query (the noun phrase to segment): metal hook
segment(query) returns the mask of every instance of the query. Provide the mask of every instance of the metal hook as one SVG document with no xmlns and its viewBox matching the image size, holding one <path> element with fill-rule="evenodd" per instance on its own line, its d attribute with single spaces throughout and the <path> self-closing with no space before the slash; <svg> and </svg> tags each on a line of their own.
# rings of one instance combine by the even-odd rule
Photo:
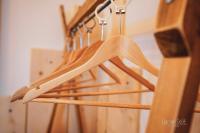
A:
<svg viewBox="0 0 200 133">
<path fill-rule="evenodd" d="M 79 26 L 81 25 L 81 24 L 77 27 L 79 34 L 80 47 L 81 49 L 83 46 L 83 36 Z"/>
<path fill-rule="evenodd" d="M 115 11 L 117 15 L 120 15 L 119 21 L 120 29 L 120 35 L 122 32 L 122 14 L 123 16 L 126 12 L 126 9 L 128 5 L 129 5 L 132 0 L 128 0 L 128 3 L 127 1 L 125 5 L 117 5 L 115 1 L 114 3 L 114 0 L 111 0 L 111 2 L 115 7 Z"/>
<path fill-rule="evenodd" d="M 102 4 L 98 5 L 95 10 L 95 15 L 97 18 L 99 22 L 99 24 L 101 27 L 101 40 L 105 39 L 104 38 L 104 26 L 107 25 L 107 18 L 108 20 L 111 16 L 111 13 L 112 11 L 109 7 L 110 11 L 109 9 L 110 12 L 108 18 L 105 17 L 105 18 L 99 16 L 98 13 L 98 12 L 100 8 L 101 7 L 105 4 L 103 2 Z M 105 1 L 106 4 L 107 1 L 109 0 Z"/>
<path fill-rule="evenodd" d="M 90 41 L 90 36 L 94 27 L 96 26 L 96 22 L 94 18 L 93 17 L 93 22 L 94 22 L 92 26 L 88 27 L 90 26 L 88 26 L 84 23 L 83 22 L 83 26 L 87 33 L 87 45 L 89 46 L 91 44 Z"/>
</svg>

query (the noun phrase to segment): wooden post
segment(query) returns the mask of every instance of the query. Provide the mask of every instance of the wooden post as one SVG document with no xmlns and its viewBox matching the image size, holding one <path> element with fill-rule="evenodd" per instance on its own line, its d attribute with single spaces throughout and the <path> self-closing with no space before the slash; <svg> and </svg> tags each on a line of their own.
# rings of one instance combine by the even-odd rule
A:
<svg viewBox="0 0 200 133">
<path fill-rule="evenodd" d="M 157 87 L 155 91 L 155 95 L 147 129 L 147 133 L 170 133 L 174 132 L 179 133 L 188 133 L 190 128 L 194 108 L 198 93 L 198 88 L 200 80 L 200 26 L 200 0 L 171 0 L 171 2 L 167 2 L 167 0 L 160 0 L 160 5 L 158 13 L 157 25 L 155 35 L 158 45 L 164 57 L 158 82 Z"/>
</svg>

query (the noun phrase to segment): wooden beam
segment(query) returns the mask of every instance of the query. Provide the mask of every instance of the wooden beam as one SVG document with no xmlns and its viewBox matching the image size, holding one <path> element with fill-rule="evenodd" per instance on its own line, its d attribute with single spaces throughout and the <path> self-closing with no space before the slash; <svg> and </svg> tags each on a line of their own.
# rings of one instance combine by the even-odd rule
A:
<svg viewBox="0 0 200 133">
<path fill-rule="evenodd" d="M 165 0 L 160 0 L 160 4 L 158 12 L 158 17 L 156 30 L 155 35 L 156 40 L 160 49 L 162 53 L 165 57 L 163 61 L 157 86 L 154 99 L 147 129 L 148 133 L 162 132 L 163 133 L 188 133 L 191 125 L 191 122 L 195 105 L 197 99 L 199 82 L 200 82 L 200 63 L 199 59 L 200 55 L 200 38 L 199 33 L 200 29 L 199 25 L 200 21 L 199 17 L 200 15 L 200 1 L 192 0 L 174 0 L 168 4 Z M 162 121 L 166 120 L 174 123 L 175 124 L 163 125 Z M 181 121 L 179 120 L 187 122 L 185 124 L 177 126 L 176 122 Z"/>
<path fill-rule="evenodd" d="M 79 8 L 79 9 L 72 19 L 69 23 L 69 27 L 68 25 L 69 29 L 68 34 L 69 36 L 71 29 L 72 31 L 72 28 L 76 27 L 79 23 L 83 21 L 84 19 L 85 18 L 91 14 L 91 13 L 95 11 L 96 7 L 101 3 L 105 1 L 106 0 L 86 0 L 84 4 L 80 7 Z"/>
<path fill-rule="evenodd" d="M 199 93 L 197 101 L 200 102 L 200 93 Z"/>
</svg>

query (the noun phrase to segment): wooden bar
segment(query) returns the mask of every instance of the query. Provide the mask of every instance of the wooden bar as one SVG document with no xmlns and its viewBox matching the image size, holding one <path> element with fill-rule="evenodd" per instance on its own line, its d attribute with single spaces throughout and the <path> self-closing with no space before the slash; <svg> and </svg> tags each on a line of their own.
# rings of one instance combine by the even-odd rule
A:
<svg viewBox="0 0 200 133">
<path fill-rule="evenodd" d="M 104 66 L 106 65 L 100 64 L 99 66 L 102 70 L 108 74 L 109 72 L 109 76 L 114 80 L 115 80 L 116 83 L 121 83 L 120 79 L 111 71 L 106 67 Z"/>
<path fill-rule="evenodd" d="M 111 63 L 112 63 L 120 69 L 125 72 L 130 76 L 137 80 L 139 82 L 150 90 L 153 91 L 155 90 L 155 86 L 147 80 L 144 78 L 143 78 L 138 74 L 129 68 L 125 65 L 123 63 L 118 57 L 115 57 L 109 60 Z"/>
<path fill-rule="evenodd" d="M 48 98 L 50 99 L 44 98 L 39 98 L 35 99 L 31 102 L 47 103 L 53 103 L 66 104 L 77 105 L 92 106 L 105 107 L 120 108 L 137 109 L 145 110 L 149 110 L 153 107 L 150 105 L 134 104 L 119 103 L 105 102 L 90 101 L 82 100 L 74 100 L 58 99 L 52 99 Z M 200 109 L 196 109 L 192 112 L 200 113 Z"/>
<path fill-rule="evenodd" d="M 149 110 L 151 106 L 150 105 L 146 105 L 136 104 L 135 105 L 129 104 L 121 104 L 117 103 L 105 102 L 87 101 L 81 100 L 72 100 L 56 99 L 52 99 L 36 98 L 38 99 L 34 99 L 33 102 L 37 102 L 50 103 L 55 103 L 66 104 L 79 105 L 94 106 L 106 107 L 121 108 L 139 109 Z"/>
<path fill-rule="evenodd" d="M 116 85 L 116 83 L 101 83 L 99 84 L 88 85 L 80 86 L 75 86 L 68 88 L 69 87 L 65 88 L 66 87 L 59 89 L 55 89 L 48 92 L 49 93 L 55 92 L 59 92 L 71 90 L 75 90 L 87 88 L 92 88 L 106 86 Z"/>
<path fill-rule="evenodd" d="M 60 94 L 44 94 L 38 97 L 41 98 L 53 98 L 68 97 L 83 96 L 91 96 L 106 95 L 113 95 L 122 94 L 137 93 L 152 92 L 149 90 L 134 90 L 136 89 L 132 90 L 131 89 L 127 90 L 122 89 L 120 90 L 105 91 L 89 92 L 80 92 L 76 93 Z"/>
</svg>

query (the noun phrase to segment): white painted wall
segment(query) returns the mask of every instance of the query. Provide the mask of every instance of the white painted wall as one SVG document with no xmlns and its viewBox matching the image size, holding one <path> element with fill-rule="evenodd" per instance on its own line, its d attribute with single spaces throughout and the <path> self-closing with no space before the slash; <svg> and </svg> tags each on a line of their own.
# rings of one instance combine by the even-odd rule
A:
<svg viewBox="0 0 200 133">
<path fill-rule="evenodd" d="M 1 21 L 1 25 L 0 54 L 0 95 L 10 95 L 16 90 L 24 85 L 29 84 L 30 62 L 30 48 L 46 48 L 62 50 L 63 46 L 63 34 L 61 21 L 59 9 L 59 4 L 64 4 L 68 12 L 71 17 L 71 9 L 73 9 L 75 3 L 80 3 L 84 0 L 2 0 Z"/>
</svg>

